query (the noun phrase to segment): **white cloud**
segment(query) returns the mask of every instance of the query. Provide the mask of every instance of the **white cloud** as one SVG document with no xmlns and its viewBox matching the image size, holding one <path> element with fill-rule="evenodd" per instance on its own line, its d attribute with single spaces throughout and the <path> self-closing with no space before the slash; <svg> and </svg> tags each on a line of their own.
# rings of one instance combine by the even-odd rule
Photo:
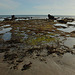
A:
<svg viewBox="0 0 75 75">
<path fill-rule="evenodd" d="M 0 9 L 14 9 L 16 8 L 21 4 L 13 0 L 0 0 Z"/>
</svg>

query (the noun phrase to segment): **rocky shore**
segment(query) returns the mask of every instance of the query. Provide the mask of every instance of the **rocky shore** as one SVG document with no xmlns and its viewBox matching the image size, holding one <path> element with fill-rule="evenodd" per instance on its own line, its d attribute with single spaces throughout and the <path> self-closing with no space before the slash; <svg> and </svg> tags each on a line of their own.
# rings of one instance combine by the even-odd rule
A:
<svg viewBox="0 0 75 75">
<path fill-rule="evenodd" d="M 0 71 L 1 75 L 74 75 L 75 73 L 75 55 L 74 57 L 75 51 L 75 46 L 74 44 L 71 48 L 65 45 L 64 43 L 66 39 L 66 38 L 71 37 L 75 37 L 75 31 L 69 32 L 65 32 L 59 29 L 63 28 L 64 29 L 68 28 L 68 24 L 67 26 L 61 24 L 66 24 L 64 22 L 60 24 L 62 25 L 55 25 L 58 24 L 63 21 L 57 21 L 46 19 L 31 19 L 29 20 L 20 20 L 14 21 L 16 20 L 10 21 L 1 21 L 0 24 Z M 66 23 L 71 21 L 75 21 L 71 19 L 66 19 Z"/>
</svg>

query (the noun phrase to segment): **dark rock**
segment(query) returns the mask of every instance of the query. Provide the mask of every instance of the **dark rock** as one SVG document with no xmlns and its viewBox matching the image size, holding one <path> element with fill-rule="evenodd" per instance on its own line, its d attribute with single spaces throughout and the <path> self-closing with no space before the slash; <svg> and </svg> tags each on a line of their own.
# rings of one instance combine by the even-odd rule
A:
<svg viewBox="0 0 75 75">
<path fill-rule="evenodd" d="M 74 49 L 70 52 L 73 54 L 75 54 L 75 49 Z"/>
<path fill-rule="evenodd" d="M 14 54 L 5 54 L 4 57 L 5 60 L 13 60 L 18 57 L 17 54 L 13 53 Z"/>
<path fill-rule="evenodd" d="M 14 64 L 13 69 L 17 69 L 19 68 L 15 65 Z"/>
<path fill-rule="evenodd" d="M 18 60 L 15 61 L 18 62 L 20 63 L 24 61 L 22 59 L 18 59 Z"/>
<path fill-rule="evenodd" d="M 73 48 L 75 48 L 75 45 L 73 45 Z"/>
<path fill-rule="evenodd" d="M 47 45 L 46 50 L 47 48 L 48 52 L 47 51 L 48 55 L 54 53 L 56 48 L 55 48 L 52 46 Z"/>
<path fill-rule="evenodd" d="M 10 21 L 10 19 L 8 18 L 4 18 L 4 21 Z"/>
<path fill-rule="evenodd" d="M 67 21 L 63 20 L 58 20 L 59 23 L 65 23 L 66 25 Z"/>
<path fill-rule="evenodd" d="M 53 16 L 49 14 L 48 15 L 48 19 L 50 19 L 54 20 L 55 19 L 54 16 Z"/>
<path fill-rule="evenodd" d="M 11 50 L 8 48 L 0 48 L 0 53 L 5 52 Z"/>
<path fill-rule="evenodd" d="M 32 48 L 27 50 L 26 53 L 27 54 L 31 54 L 36 51 L 39 51 L 43 48 L 39 47 L 34 47 Z"/>
<path fill-rule="evenodd" d="M 70 32 L 73 33 L 75 33 L 75 31 Z"/>
<path fill-rule="evenodd" d="M 46 61 L 46 59 L 41 57 L 39 60 L 42 61 Z"/>
<path fill-rule="evenodd" d="M 11 20 L 15 20 L 15 15 L 12 15 L 11 18 Z"/>
<path fill-rule="evenodd" d="M 66 22 L 71 22 L 75 20 L 72 18 L 65 18 L 64 20 L 68 21 Z"/>
<path fill-rule="evenodd" d="M 53 58 L 54 57 L 57 57 L 57 54 L 56 53 L 52 53 Z"/>
<path fill-rule="evenodd" d="M 26 70 L 30 68 L 32 63 L 30 62 L 29 64 L 25 64 L 21 70 L 24 71 L 22 70 Z"/>
<path fill-rule="evenodd" d="M 17 39 L 11 39 L 11 40 L 4 42 L 7 43 L 12 44 L 12 43 L 16 44 L 17 43 L 23 43 L 19 41 L 21 40 Z"/>
</svg>

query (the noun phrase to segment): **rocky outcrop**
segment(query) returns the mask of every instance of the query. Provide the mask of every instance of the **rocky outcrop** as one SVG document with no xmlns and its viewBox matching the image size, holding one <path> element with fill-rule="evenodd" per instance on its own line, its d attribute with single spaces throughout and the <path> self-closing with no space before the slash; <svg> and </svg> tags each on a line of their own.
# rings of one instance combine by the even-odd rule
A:
<svg viewBox="0 0 75 75">
<path fill-rule="evenodd" d="M 54 20 L 55 19 L 54 16 L 53 16 L 49 14 L 48 15 L 48 19 Z"/>
<path fill-rule="evenodd" d="M 16 19 L 14 14 L 13 16 L 12 14 L 11 19 L 11 20 L 15 20 Z"/>
<path fill-rule="evenodd" d="M 66 25 L 67 21 L 63 20 L 58 20 L 59 23 L 65 23 Z"/>
</svg>

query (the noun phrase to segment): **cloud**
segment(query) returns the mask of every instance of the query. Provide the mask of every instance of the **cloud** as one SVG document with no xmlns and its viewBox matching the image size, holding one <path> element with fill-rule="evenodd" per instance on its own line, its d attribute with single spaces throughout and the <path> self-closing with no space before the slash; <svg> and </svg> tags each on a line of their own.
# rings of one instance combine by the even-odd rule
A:
<svg viewBox="0 0 75 75">
<path fill-rule="evenodd" d="M 57 4 L 50 5 L 52 4 L 39 5 L 32 7 L 35 8 L 37 10 L 43 10 L 41 11 L 46 10 L 51 10 L 49 9 L 54 10 L 71 10 L 75 9 L 75 1 L 73 1 L 73 2 L 69 0 L 69 2 L 64 3 L 66 4 L 62 4 L 60 5 L 59 3 Z"/>
<path fill-rule="evenodd" d="M 75 0 L 0 0 L 0 11 L 1 9 L 0 14 L 13 14 L 11 13 L 18 14 L 49 14 L 47 13 L 54 14 L 66 14 L 64 15 L 68 14 L 66 15 L 71 14 L 75 14 L 75 10 L 74 12 L 75 8 Z"/>
<path fill-rule="evenodd" d="M 15 8 L 19 7 L 20 3 L 17 2 L 13 0 L 0 0 L 0 9 L 17 9 Z"/>
</svg>

